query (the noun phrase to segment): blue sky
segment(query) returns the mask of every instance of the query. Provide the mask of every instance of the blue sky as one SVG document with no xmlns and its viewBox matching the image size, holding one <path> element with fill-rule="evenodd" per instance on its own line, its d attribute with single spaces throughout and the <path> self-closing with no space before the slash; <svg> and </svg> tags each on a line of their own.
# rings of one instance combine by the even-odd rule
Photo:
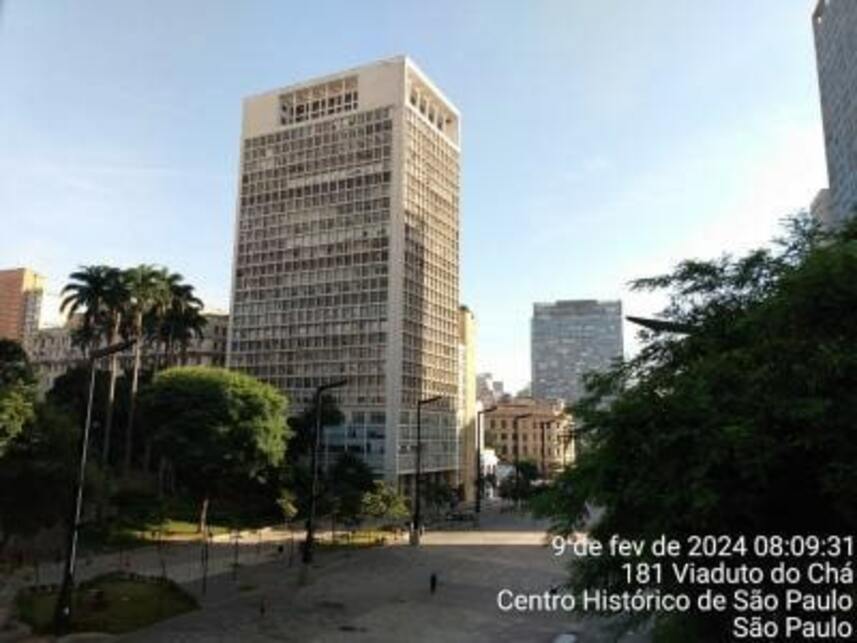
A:
<svg viewBox="0 0 857 643">
<path fill-rule="evenodd" d="M 651 314 L 662 304 L 657 297 L 628 294 L 626 284 L 631 278 L 663 272 L 683 257 L 709 257 L 758 245 L 776 233 L 778 218 L 806 206 L 826 180 L 810 18 L 811 0 L 721 0 L 713 2 L 611 0 L 579 1 L 288 2 L 175 0 L 0 0 L 0 266 L 27 265 L 46 275 L 52 296 L 77 264 L 158 262 L 186 275 L 211 307 L 227 309 L 242 96 L 404 52 L 412 57 L 461 109 L 463 133 L 462 218 L 462 299 L 478 317 L 478 369 L 491 371 L 515 390 L 529 380 L 529 318 L 534 300 L 622 297 L 627 313 Z M 44 318 L 57 321 L 56 297 L 48 296 Z M 634 350 L 633 331 L 626 327 L 626 348 Z"/>
</svg>

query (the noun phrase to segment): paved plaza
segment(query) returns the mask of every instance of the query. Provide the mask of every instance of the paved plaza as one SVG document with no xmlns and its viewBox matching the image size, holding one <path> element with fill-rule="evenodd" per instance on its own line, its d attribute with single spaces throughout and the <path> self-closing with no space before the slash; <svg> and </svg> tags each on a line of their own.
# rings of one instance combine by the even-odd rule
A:
<svg viewBox="0 0 857 643">
<path fill-rule="evenodd" d="M 547 545 L 546 524 L 496 506 L 487 506 L 476 529 L 464 522 L 427 530 L 419 547 L 410 547 L 405 536 L 388 546 L 359 549 L 332 549 L 322 546 L 308 571 L 300 562 L 297 542 L 281 531 L 245 532 L 240 539 L 221 536 L 210 547 L 208 571 L 203 582 L 200 543 L 172 544 L 160 550 L 150 547 L 79 560 L 78 581 L 117 569 L 155 576 L 165 573 L 197 597 L 202 608 L 122 637 L 132 643 L 198 641 L 399 642 L 529 641 L 550 643 L 560 633 L 575 633 L 580 643 L 613 641 L 604 619 L 579 620 L 578 615 L 561 612 L 502 612 L 497 605 L 498 593 L 505 588 L 515 593 L 540 594 L 562 583 L 567 576 L 566 559 L 557 559 Z M 60 565 L 45 565 L 39 572 L 39 582 L 58 582 Z M 438 579 L 436 593 L 429 591 L 432 574 Z M 627 637 L 627 643 L 647 641 L 646 637 Z M 324 541 L 331 535 L 323 531 L 318 534 Z"/>
<path fill-rule="evenodd" d="M 202 609 L 153 626 L 123 638 L 136 643 L 155 641 L 390 641 L 539 641 L 550 642 L 561 632 L 577 632 L 580 642 L 609 640 L 603 621 L 579 622 L 575 616 L 562 613 L 503 613 L 497 607 L 497 593 L 505 587 L 516 592 L 542 592 L 562 581 L 567 572 L 545 544 L 544 525 L 519 516 L 490 511 L 484 517 L 478 530 L 428 531 L 420 548 L 404 545 L 320 553 L 307 578 L 300 579 L 300 564 L 289 566 L 285 558 L 239 568 L 238 574 L 226 573 L 208 579 L 206 595 L 201 597 L 199 579 L 186 586 L 201 598 Z M 438 575 L 437 593 L 430 593 L 430 576 Z"/>
</svg>

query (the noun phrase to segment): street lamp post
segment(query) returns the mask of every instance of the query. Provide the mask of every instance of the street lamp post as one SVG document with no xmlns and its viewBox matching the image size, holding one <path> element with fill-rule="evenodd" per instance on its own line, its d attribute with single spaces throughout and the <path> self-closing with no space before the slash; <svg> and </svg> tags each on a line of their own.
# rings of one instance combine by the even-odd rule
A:
<svg viewBox="0 0 857 643">
<path fill-rule="evenodd" d="M 54 614 L 54 629 L 58 636 L 68 631 L 72 615 L 72 591 L 76 564 L 77 542 L 83 503 L 83 494 L 88 451 L 89 434 L 92 421 L 92 410 L 98 359 L 125 350 L 135 344 L 136 339 L 131 339 L 126 341 L 91 351 L 89 356 L 90 380 L 86 413 L 83 433 L 81 437 L 78 476 L 74 493 L 74 502 L 70 519 L 63 575 Z"/>
<path fill-rule="evenodd" d="M 339 381 L 317 386 L 314 397 L 316 414 L 315 429 L 312 443 L 311 460 L 311 471 L 312 477 L 309 509 L 306 524 L 306 535 L 302 555 L 302 562 L 307 565 L 312 562 L 314 538 L 314 526 L 317 498 L 318 476 L 318 454 L 321 430 L 321 414 L 322 396 L 325 391 L 345 386 L 349 381 L 344 379 Z"/>
<path fill-rule="evenodd" d="M 513 420 L 513 424 L 515 439 L 515 496 L 516 508 L 520 509 L 519 494 L 520 496 L 519 473 L 519 464 L 520 438 L 518 428 L 518 420 L 525 419 L 531 417 L 533 413 L 526 413 L 514 416 Z"/>
<path fill-rule="evenodd" d="M 478 515 L 481 511 L 481 501 L 483 493 L 483 487 L 484 481 L 482 467 L 482 441 L 484 438 L 484 428 L 482 425 L 484 415 L 496 411 L 498 407 L 495 404 L 490 407 L 477 412 L 476 435 L 476 465 L 477 471 L 476 486 L 475 511 Z"/>
<path fill-rule="evenodd" d="M 413 529 L 411 539 L 411 545 L 420 545 L 421 511 L 421 497 L 420 493 L 421 473 L 421 453 L 422 449 L 421 434 L 421 410 L 422 406 L 441 400 L 442 396 L 438 395 L 427 398 L 418 400 L 417 405 L 417 442 L 416 461 L 415 484 L 415 497 L 413 523 Z"/>
</svg>

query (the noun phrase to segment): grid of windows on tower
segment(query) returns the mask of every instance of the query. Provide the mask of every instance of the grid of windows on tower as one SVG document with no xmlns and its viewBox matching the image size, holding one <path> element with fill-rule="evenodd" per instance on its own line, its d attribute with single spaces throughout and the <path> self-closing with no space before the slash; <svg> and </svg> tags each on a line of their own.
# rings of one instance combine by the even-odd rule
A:
<svg viewBox="0 0 857 643">
<path fill-rule="evenodd" d="M 405 240 L 403 330 L 403 360 L 402 403 L 407 406 L 414 405 L 420 397 L 427 395 L 443 395 L 454 399 L 457 393 L 458 289 L 458 232 L 459 184 L 458 152 L 437 130 L 410 110 L 405 110 L 405 127 L 404 212 Z"/>
<path fill-rule="evenodd" d="M 384 350 L 386 345 L 392 134 L 391 108 L 383 108 L 247 139 L 244 144 L 235 279 L 234 327 L 232 345 L 233 365 L 288 391 L 294 403 L 307 404 L 315 386 L 337 377 L 348 377 L 350 386 L 340 393 L 343 404 L 385 404 Z"/>
</svg>

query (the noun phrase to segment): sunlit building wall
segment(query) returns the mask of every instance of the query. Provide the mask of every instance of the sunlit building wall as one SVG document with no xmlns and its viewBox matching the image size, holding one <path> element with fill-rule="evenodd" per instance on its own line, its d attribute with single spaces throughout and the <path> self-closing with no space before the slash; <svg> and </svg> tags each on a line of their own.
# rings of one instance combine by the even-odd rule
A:
<svg viewBox="0 0 857 643">
<path fill-rule="evenodd" d="M 418 400 L 438 395 L 444 399 L 423 408 L 421 470 L 454 484 L 458 467 L 456 408 L 458 391 L 459 221 L 459 112 L 440 90 L 407 57 L 397 57 L 250 97 L 244 101 L 228 364 L 276 385 L 289 396 L 293 413 L 310 405 L 316 386 L 345 378 L 349 384 L 332 392 L 345 416 L 344 425 L 324 428 L 324 463 L 345 452 L 358 454 L 381 476 L 410 488 L 416 464 L 416 409 Z"/>
</svg>

